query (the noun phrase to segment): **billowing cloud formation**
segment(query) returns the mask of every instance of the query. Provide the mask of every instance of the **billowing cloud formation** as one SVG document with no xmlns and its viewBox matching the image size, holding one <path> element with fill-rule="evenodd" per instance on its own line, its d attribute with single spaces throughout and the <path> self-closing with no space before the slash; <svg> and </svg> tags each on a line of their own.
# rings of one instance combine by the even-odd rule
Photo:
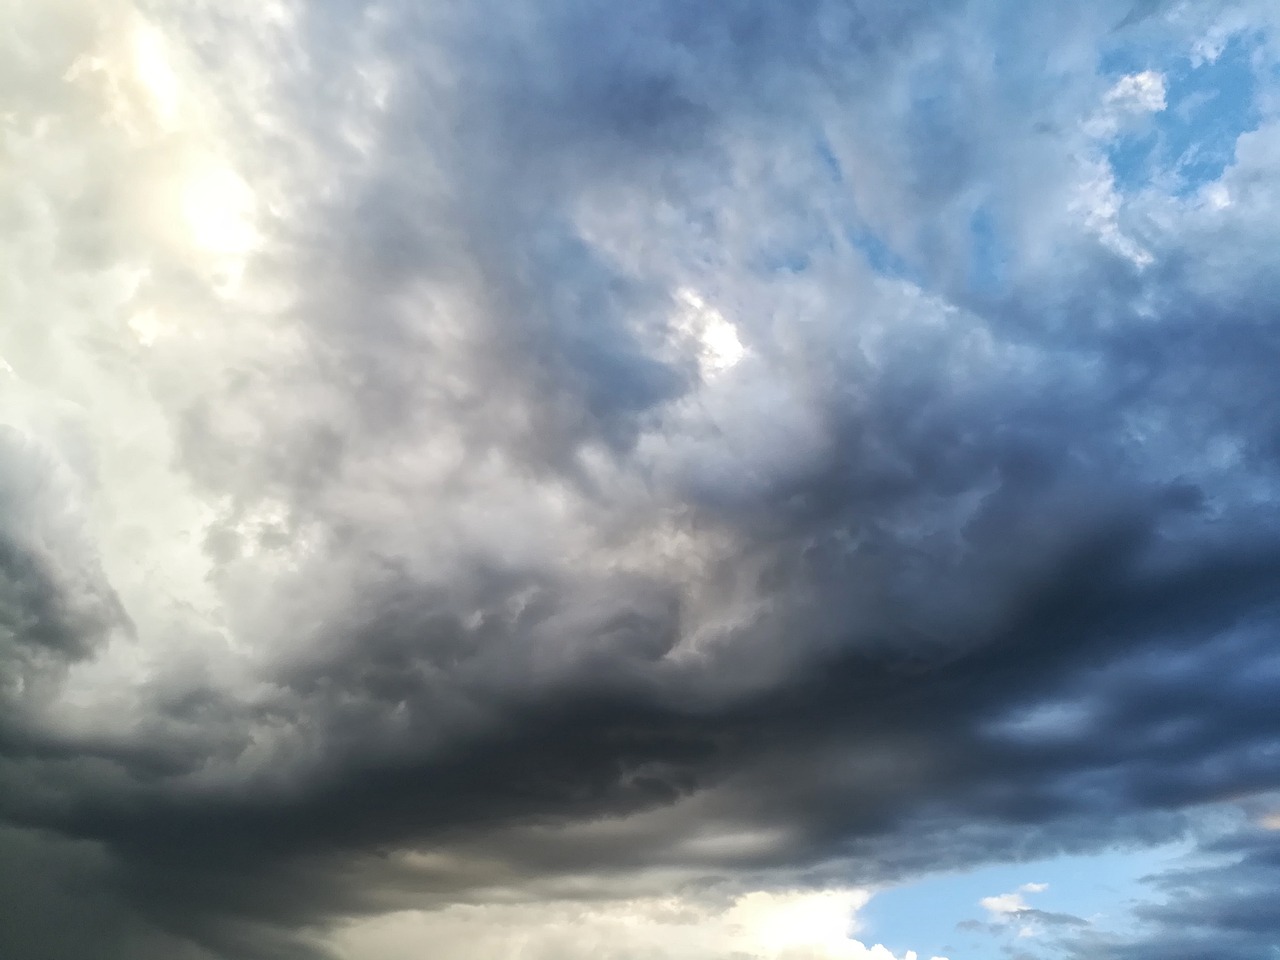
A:
<svg viewBox="0 0 1280 960">
<path fill-rule="evenodd" d="M 483 960 L 513 956 L 513 939 L 520 957 L 697 960 L 707 957 L 755 957 L 782 960 L 899 960 L 883 946 L 868 947 L 852 937 L 851 916 L 867 895 L 843 889 L 818 892 L 753 892 L 727 901 L 664 897 L 632 899 L 585 907 L 580 903 L 543 902 L 517 905 L 462 905 L 429 914 L 393 914 L 346 930 L 339 937 L 339 944 L 356 955 L 406 957 L 418 956 L 425 942 L 444 955 L 473 957 Z M 915 960 L 916 955 L 909 951 L 903 960 Z"/>
<path fill-rule="evenodd" d="M 22 958 L 288 958 L 385 956 L 432 935 L 470 957 L 561 956 L 631 924 L 646 956 L 881 957 L 849 937 L 791 943 L 742 919 L 790 897 L 839 897 L 849 917 L 875 886 L 939 868 L 1161 840 L 1191 828 L 1203 808 L 1280 789 L 1277 628 L 1280 241 L 1280 37 L 1274 5 L 948 2 L 570 2 L 154 3 L 18 0 L 0 44 L 3 133 L 0 340 L 0 954 Z M 1158 956 L 1188 923 L 1213 956 L 1256 956 L 1280 931 L 1264 900 L 1269 838 L 1235 849 L 1248 884 L 1210 869 L 1171 879 L 1142 939 L 1105 941 L 1116 956 Z"/>
</svg>

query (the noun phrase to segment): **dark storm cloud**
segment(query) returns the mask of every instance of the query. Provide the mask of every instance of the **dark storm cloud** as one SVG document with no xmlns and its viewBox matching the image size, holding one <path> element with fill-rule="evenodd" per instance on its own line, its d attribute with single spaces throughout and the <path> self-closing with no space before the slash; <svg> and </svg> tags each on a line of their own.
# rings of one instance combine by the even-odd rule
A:
<svg viewBox="0 0 1280 960">
<path fill-rule="evenodd" d="M 297 216 L 275 224 L 255 278 L 297 290 L 286 328 L 302 345 L 277 363 L 254 358 L 173 416 L 184 471 L 231 506 L 207 545 L 216 584 L 267 649 L 254 683 L 226 690 L 198 671 L 158 678 L 140 694 L 150 714 L 125 737 L 48 734 L 41 752 L 8 748 L 0 761 L 0 804 L 16 859 L 86 880 L 89 909 L 128 919 L 103 955 L 180 956 L 164 937 L 195 942 L 190 957 L 324 957 L 323 927 L 348 915 L 483 896 L 485 888 L 660 868 L 769 877 L 810 870 L 870 883 L 943 867 L 1162 839 L 1186 828 L 1189 807 L 1279 786 L 1280 676 L 1271 653 L 1280 553 L 1275 505 L 1275 264 L 1250 247 L 1274 222 L 1169 220 L 1158 198 L 1136 198 L 1121 217 L 1154 258 L 1145 269 L 1107 234 L 1066 221 L 1085 122 L 1110 85 L 1095 63 L 1116 22 L 1161 41 L 1159 11 L 1087 6 L 1067 24 L 1045 4 L 1014 17 L 1000 4 L 685 3 L 395 7 L 311 5 L 290 44 L 253 37 L 273 63 L 266 122 L 251 119 L 260 102 L 227 106 L 256 137 L 247 167 L 298 169 Z M 89 560 L 76 587 L 31 544 L 0 524 L 0 596 L 6 672 L 36 649 L 64 662 L 88 655 L 124 619 Z M 1267 932 L 1262 841 L 1240 861 L 1252 886 L 1219 897 L 1215 873 L 1193 874 L 1151 921 L 1253 946 Z M 664 354 L 683 287 L 724 306 L 749 352 L 714 384 L 689 356 Z M 316 543 L 264 601 L 245 562 L 244 517 L 283 502 L 282 521 L 255 545 Z M 1009 241 L 1002 282 L 975 293 L 971 220 L 989 206 Z M 17 956 L 74 956 L 81 938 L 39 917 L 1 933 Z M 187 15 L 207 70 L 236 42 L 236 25 Z M 691 838 L 736 830 L 775 837 L 761 848 L 696 848 Z M 878 276 L 870 230 L 910 282 Z M 640 563 L 664 536 L 695 560 Z M 450 855 L 445 867 L 404 865 L 406 847 Z M 1261 160 L 1232 174 L 1246 185 L 1269 175 Z M 385 96 L 361 85 L 387 68 Z M 1050 62 L 1060 81 L 1028 89 Z"/>
<path fill-rule="evenodd" d="M 661 864 L 669 854 L 598 837 L 584 845 L 559 840 L 552 849 L 520 837 L 522 829 L 654 809 L 702 788 L 712 790 L 711 816 L 724 822 L 789 828 L 787 845 L 743 861 L 739 868 L 793 867 L 844 852 L 863 865 L 851 870 L 860 881 L 885 880 L 925 866 L 958 866 L 976 859 L 1077 849 L 1138 834 L 1096 821 L 1149 808 L 1209 800 L 1243 789 L 1275 784 L 1271 765 L 1242 753 L 1267 730 L 1218 720 L 1221 730 L 1193 729 L 1210 722 L 1213 705 L 1186 705 L 1172 718 L 1194 728 L 1180 739 L 1176 728 L 1157 749 L 1093 736 L 1076 743 L 992 742 L 974 729 L 1012 700 L 1035 699 L 1107 654 L 1099 649 L 1110 627 L 1131 652 L 1140 641 L 1167 643 L 1175 626 L 1197 636 L 1246 602 L 1248 594 L 1214 598 L 1216 579 L 1194 570 L 1124 595 L 1107 583 L 1118 570 L 1101 563 L 1096 574 L 1080 574 L 1068 599 L 1056 591 L 1027 605 L 1037 608 L 991 647 L 948 664 L 895 660 L 893 655 L 850 656 L 722 710 L 663 702 L 673 691 L 644 691 L 601 675 L 522 707 L 488 694 L 488 709 L 501 712 L 490 731 L 456 740 L 438 755 L 415 755 L 439 730 L 424 722 L 434 714 L 411 698 L 430 698 L 430 688 L 412 681 L 422 661 L 409 657 L 392 676 L 409 691 L 407 729 L 387 729 L 385 704 L 393 694 L 360 679 L 358 708 L 320 716 L 332 768 L 284 798 L 261 788 L 240 801 L 221 792 L 211 797 L 151 797 L 110 811 L 88 807 L 61 827 L 101 838 L 159 875 L 160 890 L 141 885 L 145 898 L 173 899 L 167 884 L 193 871 L 192 885 L 213 884 L 197 911 L 264 911 L 267 917 L 313 919 L 332 903 L 359 910 L 354 891 L 330 891 L 328 899 L 299 877 L 283 880 L 266 866 L 274 860 L 322 874 L 336 854 L 394 843 L 454 844 L 505 827 L 500 853 L 530 877 L 560 870 L 626 869 Z M 343 671 L 329 670 L 329 682 L 350 682 L 376 668 L 373 654 Z M 1264 685 L 1241 721 L 1264 712 L 1276 691 Z M 976 844 L 955 831 L 986 825 Z M 1152 840 L 1178 828 L 1175 822 L 1149 828 Z M 915 845 L 902 852 L 900 830 L 915 833 Z M 1195 776 L 1199 763 L 1222 768 L 1215 776 Z M 1100 611 L 1073 617 L 1063 602 Z M 229 900 L 219 894 L 220 880 L 241 892 Z M 676 833 L 697 828 L 677 821 Z"/>
</svg>

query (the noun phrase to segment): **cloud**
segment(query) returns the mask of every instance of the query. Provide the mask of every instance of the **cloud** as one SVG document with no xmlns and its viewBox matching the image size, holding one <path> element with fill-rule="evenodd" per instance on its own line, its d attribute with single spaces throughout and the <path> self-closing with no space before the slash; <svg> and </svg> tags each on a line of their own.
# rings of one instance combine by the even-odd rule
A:
<svg viewBox="0 0 1280 960">
<path fill-rule="evenodd" d="M 658 897 L 600 903 L 542 902 L 527 904 L 453 906 L 437 914 L 402 913 L 359 924 L 339 935 L 339 952 L 344 956 L 410 957 L 428 940 L 443 954 L 488 958 L 528 957 L 682 958 L 736 956 L 798 960 L 899 960 L 883 946 L 866 946 L 849 936 L 855 910 L 868 898 L 856 891 L 831 890 L 814 892 L 752 892 L 733 897 Z"/>
<path fill-rule="evenodd" d="M 694 11 L 675 3 L 169 4 L 19 2 L 0 57 L 5 96 L 0 364 L 0 833 L 16 867 L 0 950 L 21 957 L 353 958 L 437 932 L 465 952 L 616 950 L 633 921 L 660 954 L 888 957 L 836 930 L 878 884 L 932 870 L 1163 840 L 1191 829 L 1203 805 L 1275 790 L 1277 520 L 1275 336 L 1275 14 L 1262 4 L 1206 12 L 1162 6 L 1007 9 L 1002 3 L 741 3 Z M 1135 188 L 1116 173 L 1115 145 L 1172 103 L 1179 65 L 1248 32 L 1260 123 L 1239 136 L 1222 175 L 1188 189 L 1156 177 Z M 1205 934 L 1263 923 L 1256 908 L 1178 893 Z M 998 915 L 1070 928 L 1076 919 L 1030 908 L 1031 887 L 990 900 Z M 819 942 L 770 940 L 769 924 L 795 906 Z"/>
<path fill-rule="evenodd" d="M 1020 914 L 1032 909 L 1026 902 L 1023 895 L 1027 893 L 1039 893 L 1048 887 L 1044 884 L 1028 883 L 1013 892 L 983 898 L 979 904 L 994 917 L 1003 917 Z"/>
<path fill-rule="evenodd" d="M 1216 828 L 1205 832 L 1196 848 L 1180 866 L 1146 879 L 1156 897 L 1134 908 L 1140 927 L 1128 936 L 1083 939 L 1075 943 L 1072 956 L 1097 955 L 1099 948 L 1118 958 L 1147 958 L 1172 955 L 1195 957 L 1220 956 L 1230 958 L 1265 955 L 1273 949 L 1279 926 L 1269 893 L 1279 861 L 1274 834 L 1253 824 L 1241 823 L 1238 816 L 1221 818 Z"/>
<path fill-rule="evenodd" d="M 987 913 L 988 919 L 986 923 L 971 920 L 960 922 L 958 929 L 985 932 L 997 937 L 1013 936 L 1019 941 L 1034 938 L 1040 938 L 1047 932 L 1055 932 L 1065 928 L 1069 930 L 1090 927 L 1089 921 L 1069 913 L 1042 910 L 1028 904 L 1024 895 L 1044 893 L 1048 888 L 1048 883 L 1028 883 L 1011 892 L 982 898 L 978 903 Z"/>
</svg>

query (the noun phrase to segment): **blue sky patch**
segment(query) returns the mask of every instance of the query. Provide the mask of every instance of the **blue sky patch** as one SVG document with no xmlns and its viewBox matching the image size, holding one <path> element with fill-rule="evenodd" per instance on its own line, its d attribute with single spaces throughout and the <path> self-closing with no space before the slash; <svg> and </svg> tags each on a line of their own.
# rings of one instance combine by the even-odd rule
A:
<svg viewBox="0 0 1280 960">
<path fill-rule="evenodd" d="M 1139 125 L 1139 129 L 1123 133 L 1106 149 L 1119 188 L 1124 191 L 1139 190 L 1159 180 L 1176 194 L 1189 194 L 1204 184 L 1217 180 L 1234 159 L 1237 137 L 1257 126 L 1261 117 L 1256 105 L 1256 79 L 1251 57 L 1257 38 L 1238 36 L 1231 40 L 1216 60 L 1196 64 L 1185 58 L 1164 73 L 1167 107 Z"/>
</svg>

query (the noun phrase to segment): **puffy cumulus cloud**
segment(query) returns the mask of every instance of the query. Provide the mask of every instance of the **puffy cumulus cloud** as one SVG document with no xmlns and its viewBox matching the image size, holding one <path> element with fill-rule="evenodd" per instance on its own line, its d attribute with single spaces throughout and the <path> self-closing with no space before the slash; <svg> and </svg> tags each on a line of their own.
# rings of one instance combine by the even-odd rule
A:
<svg viewBox="0 0 1280 960">
<path fill-rule="evenodd" d="M 1017 891 L 982 898 L 980 905 L 994 917 L 1003 917 L 1020 914 L 1032 909 L 1025 901 L 1024 894 L 1042 892 L 1047 888 L 1047 884 L 1033 883 L 1023 884 Z"/>
<path fill-rule="evenodd" d="M 0 37 L 0 317 L 0 813 L 7 870 L 0 952 L 20 957 L 353 958 L 437 935 L 461 955 L 623 948 L 623 926 L 651 951 L 878 957 L 826 923 L 879 883 L 932 869 L 1161 840 L 1190 828 L 1200 806 L 1278 788 L 1274 585 L 1280 568 L 1276 456 L 1277 23 L 1273 5 L 928 3 L 580 2 L 148 3 L 17 0 Z M 1191 109 L 1187 81 L 1237 53 L 1251 107 L 1221 173 L 1123 169 L 1125 144 Z M 1205 936 L 1239 929 L 1206 872 L 1183 898 Z M 794 908 L 817 941 L 773 939 L 768 922 Z"/>
<path fill-rule="evenodd" d="M 1005 940 L 1006 946 L 1011 941 L 1026 949 L 1032 941 L 1035 950 L 1050 951 L 1056 956 L 1061 932 L 1064 928 L 1074 933 L 1080 928 L 1089 928 L 1090 922 L 1073 914 L 1042 910 L 1027 903 L 1026 895 L 1040 894 L 1049 889 L 1049 884 L 1032 882 L 1024 884 L 1014 891 L 982 898 L 978 905 L 986 912 L 987 922 L 968 920 L 957 925 L 959 929 L 984 932 Z"/>
</svg>

